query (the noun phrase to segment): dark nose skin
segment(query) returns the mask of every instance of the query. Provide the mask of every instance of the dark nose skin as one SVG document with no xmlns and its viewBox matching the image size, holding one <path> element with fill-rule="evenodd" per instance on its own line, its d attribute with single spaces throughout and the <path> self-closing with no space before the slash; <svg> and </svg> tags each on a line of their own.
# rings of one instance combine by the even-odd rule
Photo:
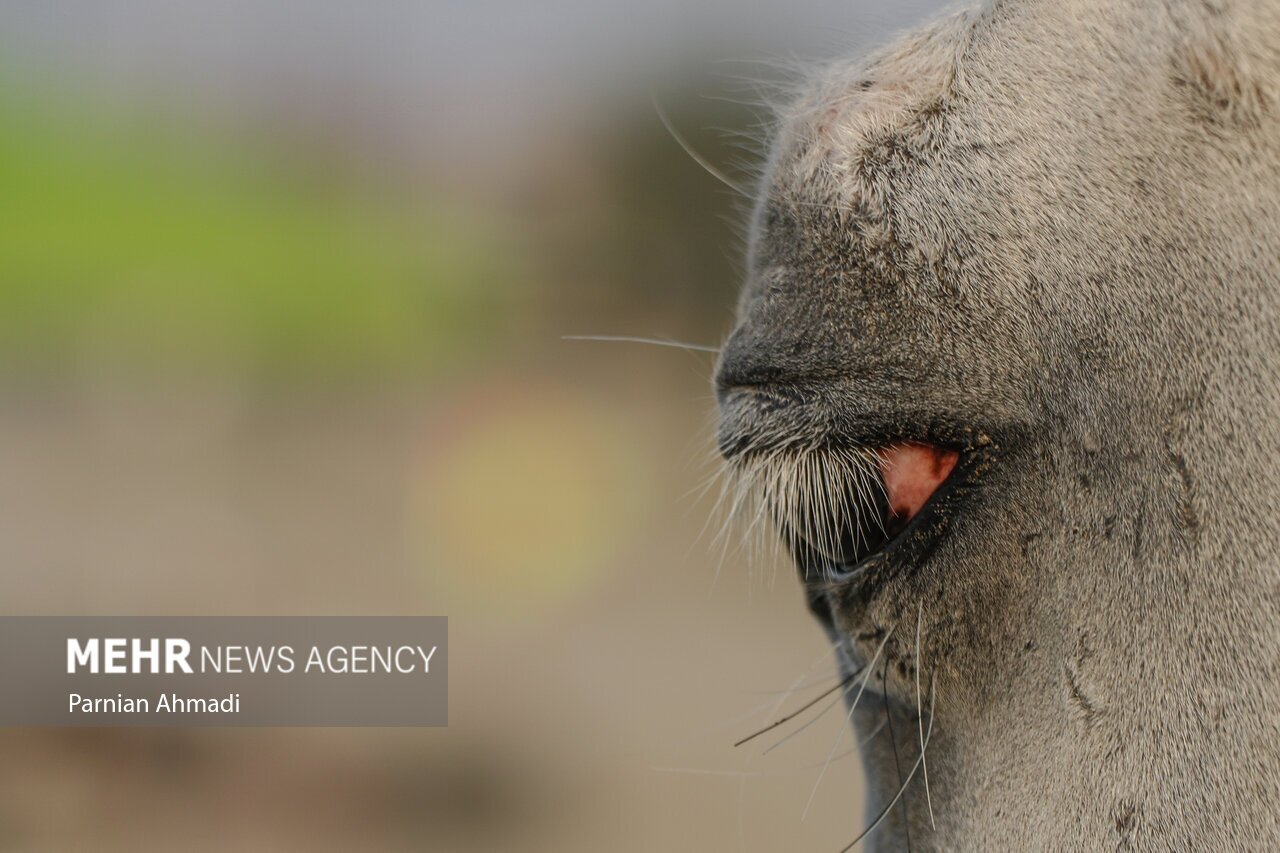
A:
<svg viewBox="0 0 1280 853">
<path fill-rule="evenodd" d="M 744 345 L 743 329 L 739 326 L 722 347 L 715 375 L 715 387 L 718 401 L 723 405 L 727 393 L 733 390 L 755 386 L 771 380 L 776 380 L 776 371 L 758 363 L 758 359 L 754 358 L 749 351 L 749 347 Z"/>
<path fill-rule="evenodd" d="M 798 336 L 794 333 L 786 334 L 776 331 L 766 336 L 756 325 L 749 322 L 737 328 L 723 347 L 715 378 L 717 397 L 723 405 L 726 395 L 734 390 L 768 388 L 775 391 L 813 377 L 814 368 L 813 342 Z"/>
<path fill-rule="evenodd" d="M 726 350 L 717 370 L 715 384 L 718 401 L 723 405 L 726 395 L 733 391 L 774 386 L 787 382 L 787 374 L 783 369 L 774 364 L 762 362 L 756 357 L 745 354 L 732 353 Z"/>
</svg>

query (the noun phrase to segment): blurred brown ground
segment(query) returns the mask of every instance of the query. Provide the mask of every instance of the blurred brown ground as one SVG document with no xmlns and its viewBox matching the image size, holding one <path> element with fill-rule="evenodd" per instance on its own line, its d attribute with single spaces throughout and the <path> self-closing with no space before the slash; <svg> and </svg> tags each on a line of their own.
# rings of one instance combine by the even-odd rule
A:
<svg viewBox="0 0 1280 853">
<path fill-rule="evenodd" d="M 723 850 L 836 849 L 860 819 L 857 759 L 845 756 L 828 772 L 806 822 L 799 819 L 821 763 L 843 728 L 839 709 L 765 759 L 730 744 L 768 719 L 778 690 L 830 674 L 819 632 L 809 621 L 787 567 L 759 563 L 750 578 L 739 555 L 720 560 L 700 533 L 712 501 L 679 498 L 697 485 L 690 462 L 707 419 L 706 365 L 678 352 L 610 353 L 573 350 L 573 358 L 523 377 L 499 375 L 500 388 L 542 384 L 592 403 L 621 431 L 635 479 L 614 479 L 590 496 L 609 535 L 568 579 L 505 582 L 457 552 L 443 565 L 423 561 L 413 495 L 433 478 L 422 444 L 449 403 L 411 391 L 248 401 L 223 391 L 156 389 L 86 396 L 12 393 L 0 411 L 0 564 L 0 596 L 11 613 L 445 613 L 451 617 L 451 724 L 439 730 L 7 730 L 0 733 L 0 845 L 7 850 Z M 555 520 L 536 506 L 581 482 L 545 483 L 479 470 L 485 486 L 531 496 L 527 509 Z M 503 519 L 480 514 L 461 536 L 504 536 Z M 570 410 L 563 428 L 581 429 Z"/>
</svg>

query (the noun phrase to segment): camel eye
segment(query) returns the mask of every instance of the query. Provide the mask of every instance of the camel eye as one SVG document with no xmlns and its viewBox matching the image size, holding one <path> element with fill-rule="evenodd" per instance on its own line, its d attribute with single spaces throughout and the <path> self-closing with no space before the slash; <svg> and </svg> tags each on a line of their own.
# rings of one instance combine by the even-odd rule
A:
<svg viewBox="0 0 1280 853">
<path fill-rule="evenodd" d="M 891 446 L 879 452 L 881 460 L 881 476 L 884 484 L 891 522 L 903 526 L 916 516 L 954 469 L 960 455 L 954 450 L 918 443 L 904 443 Z"/>
<path fill-rule="evenodd" d="M 804 484 L 800 496 L 783 502 L 774 508 L 784 537 L 807 576 L 837 577 L 852 571 L 870 557 L 888 548 L 920 513 L 956 469 L 960 454 L 955 450 L 918 442 L 903 442 L 854 455 L 828 450 L 798 464 L 813 480 Z M 829 496 L 816 502 L 806 499 L 804 495 L 824 492 Z"/>
</svg>

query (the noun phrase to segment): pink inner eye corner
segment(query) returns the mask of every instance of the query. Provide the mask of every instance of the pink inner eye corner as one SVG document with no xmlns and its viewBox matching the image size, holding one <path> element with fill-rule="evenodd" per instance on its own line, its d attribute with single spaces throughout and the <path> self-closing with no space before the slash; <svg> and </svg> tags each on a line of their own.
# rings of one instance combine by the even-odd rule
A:
<svg viewBox="0 0 1280 853">
<path fill-rule="evenodd" d="M 905 523 L 918 513 L 954 469 L 959 457 L 958 452 L 921 443 L 901 443 L 880 451 L 880 469 L 890 510 L 895 519 Z"/>
</svg>

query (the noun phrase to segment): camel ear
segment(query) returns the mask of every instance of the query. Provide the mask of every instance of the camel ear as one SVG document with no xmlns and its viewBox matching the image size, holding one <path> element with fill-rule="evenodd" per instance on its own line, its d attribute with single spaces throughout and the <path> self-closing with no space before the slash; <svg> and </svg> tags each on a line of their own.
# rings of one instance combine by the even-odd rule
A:
<svg viewBox="0 0 1280 853">
<path fill-rule="evenodd" d="M 1239 28 L 1228 16 L 1215 16 L 1212 20 L 1196 22 L 1189 27 L 1185 41 L 1176 51 L 1174 59 L 1174 80 L 1185 88 L 1192 99 L 1192 107 L 1200 118 L 1211 122 L 1247 126 L 1255 126 L 1272 104 L 1272 94 L 1260 67 L 1265 57 L 1252 55 L 1247 39 L 1236 35 Z"/>
</svg>

